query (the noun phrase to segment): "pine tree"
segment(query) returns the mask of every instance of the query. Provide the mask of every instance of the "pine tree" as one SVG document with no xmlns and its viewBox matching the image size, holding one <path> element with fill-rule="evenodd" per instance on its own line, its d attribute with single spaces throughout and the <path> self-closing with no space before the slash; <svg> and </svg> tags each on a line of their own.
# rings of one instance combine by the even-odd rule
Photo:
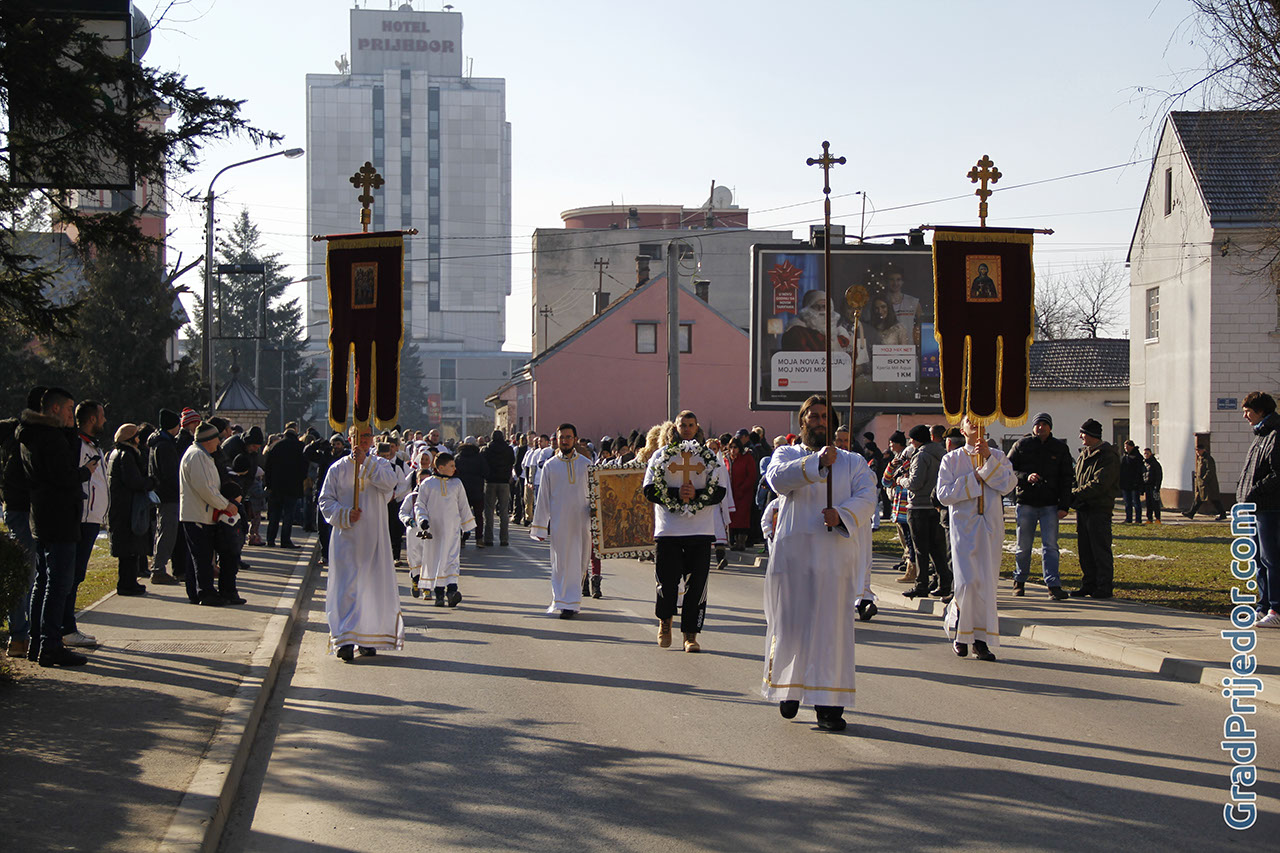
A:
<svg viewBox="0 0 1280 853">
<path fill-rule="evenodd" d="M 405 343 L 401 350 L 400 371 L 399 411 L 398 420 L 400 425 L 407 428 L 425 428 L 427 421 L 427 396 L 429 391 L 422 365 L 421 354 L 417 345 L 413 343 Z"/>
</svg>

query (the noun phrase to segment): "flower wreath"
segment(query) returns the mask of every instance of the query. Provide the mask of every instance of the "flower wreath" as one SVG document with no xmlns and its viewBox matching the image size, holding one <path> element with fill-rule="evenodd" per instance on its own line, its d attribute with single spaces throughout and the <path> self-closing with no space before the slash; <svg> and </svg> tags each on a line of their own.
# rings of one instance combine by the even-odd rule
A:
<svg viewBox="0 0 1280 853">
<path fill-rule="evenodd" d="M 713 451 L 696 441 L 690 440 L 670 444 L 657 452 L 656 468 L 653 482 L 657 489 L 660 504 L 670 511 L 690 516 L 707 507 L 712 491 L 718 486 L 719 468 L 719 459 Z M 672 487 L 667 483 L 667 467 L 674 456 L 688 451 L 694 457 L 701 458 L 707 467 L 707 479 L 704 487 L 695 491 L 693 499 L 687 503 L 682 502 L 671 494 Z"/>
</svg>

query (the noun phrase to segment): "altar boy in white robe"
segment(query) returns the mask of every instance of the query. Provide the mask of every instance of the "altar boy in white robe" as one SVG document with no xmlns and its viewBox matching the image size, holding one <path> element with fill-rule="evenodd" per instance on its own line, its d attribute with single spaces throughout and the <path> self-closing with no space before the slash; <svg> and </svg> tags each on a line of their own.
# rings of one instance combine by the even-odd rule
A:
<svg viewBox="0 0 1280 853">
<path fill-rule="evenodd" d="M 436 607 L 455 607 L 463 600 L 459 590 L 461 534 L 475 529 L 477 525 L 461 480 L 454 477 L 457 467 L 453 455 L 445 451 L 435 454 L 432 475 L 423 477 L 418 487 L 415 511 L 416 527 L 430 530 L 432 538 L 423 540 L 422 558 L 423 562 L 421 585 L 434 592 L 434 602 Z"/>
<path fill-rule="evenodd" d="M 558 612 L 562 619 L 574 618 L 581 607 L 581 583 L 588 569 L 591 553 L 588 483 L 588 461 L 576 452 L 577 434 L 575 425 L 565 423 L 558 428 L 556 454 L 543 463 L 530 533 L 531 538 L 541 541 L 550 538 L 552 601 L 546 613 L 551 614 Z"/>
<path fill-rule="evenodd" d="M 871 559 L 870 523 L 877 498 L 876 480 L 861 456 L 828 445 L 828 409 L 824 397 L 812 396 L 800 409 L 801 444 L 777 447 L 765 475 L 771 489 L 779 496 L 777 518 L 765 582 L 766 650 L 762 695 L 778 703 L 782 717 L 792 719 L 802 703 L 814 705 L 819 728 L 829 731 L 844 730 L 843 708 L 853 705 L 855 694 L 854 636 L 855 604 L 863 590 L 863 576 Z M 833 484 L 832 508 L 827 508 L 827 480 Z"/>
<path fill-rule="evenodd" d="M 332 527 L 326 598 L 326 614 L 330 630 L 330 646 L 341 660 L 352 662 L 357 645 L 362 656 L 373 656 L 378 649 L 403 649 L 404 628 L 385 508 L 402 479 L 389 461 L 369 453 L 373 438 L 367 427 L 351 429 L 352 453 L 334 462 L 327 472 L 318 502 L 321 514 Z M 359 505 L 354 499 L 356 471 L 360 479 Z"/>
<path fill-rule="evenodd" d="M 966 440 L 965 445 L 946 454 L 941 461 L 937 484 L 937 499 L 949 509 L 949 527 L 954 576 L 954 598 L 960 615 L 953 649 L 960 658 L 966 656 L 971 642 L 977 659 L 987 661 L 997 660 L 990 648 L 999 644 L 999 632 L 996 594 L 1005 528 L 1002 498 L 1016 487 L 1016 475 L 1004 452 L 989 446 L 980 429 L 966 417 L 960 425 Z"/>
</svg>

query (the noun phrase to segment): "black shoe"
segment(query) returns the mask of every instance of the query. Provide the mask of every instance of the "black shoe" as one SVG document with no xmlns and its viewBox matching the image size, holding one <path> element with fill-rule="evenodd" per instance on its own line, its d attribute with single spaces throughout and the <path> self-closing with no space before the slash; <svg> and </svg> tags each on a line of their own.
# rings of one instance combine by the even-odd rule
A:
<svg viewBox="0 0 1280 853">
<path fill-rule="evenodd" d="M 834 706 L 815 706 L 818 727 L 822 730 L 836 732 L 845 730 L 847 724 L 842 715 L 844 707 Z"/>
<path fill-rule="evenodd" d="M 1226 521 L 1228 517 L 1224 512 L 1214 518 L 1214 521 Z"/>
<path fill-rule="evenodd" d="M 784 719 L 792 719 L 797 716 L 800 704 L 798 700 L 785 700 L 779 702 L 779 712 Z"/>
<path fill-rule="evenodd" d="M 931 590 L 930 594 L 935 597 L 942 599 L 949 599 L 953 594 L 952 590 L 948 587 L 941 587 L 935 590 Z"/>
<path fill-rule="evenodd" d="M 434 600 L 434 606 L 439 607 L 446 607 L 445 596 L 445 589 L 438 587 L 434 589 L 435 602 Z"/>
<path fill-rule="evenodd" d="M 590 586 L 589 576 L 584 576 L 582 583 L 582 588 L 581 593 L 583 597 L 587 597 L 591 595 Z"/>
<path fill-rule="evenodd" d="M 1193 518 L 1193 514 L 1189 512 L 1185 512 L 1179 513 L 1185 518 L 1189 519 Z"/>
<path fill-rule="evenodd" d="M 1054 600 L 1065 600 L 1069 597 L 1068 593 L 1061 588 L 1061 586 L 1053 586 L 1048 588 L 1049 593 Z"/>
<path fill-rule="evenodd" d="M 288 542 L 282 542 L 280 546 L 283 549 L 291 550 L 295 550 L 301 547 L 291 541 Z"/>
<path fill-rule="evenodd" d="M 236 591 L 220 591 L 219 594 L 224 601 L 226 605 L 242 605 L 248 602 L 246 598 L 240 597 Z"/>
<path fill-rule="evenodd" d="M 509 547 L 510 542 L 505 541 L 503 541 L 499 543 L 501 547 Z"/>
<path fill-rule="evenodd" d="M 446 594 L 447 605 L 452 608 L 457 606 L 461 602 L 463 597 L 454 585 L 451 585 Z"/>
<path fill-rule="evenodd" d="M 1013 587 L 1013 595 L 1017 597 L 1021 597 L 1025 595 L 1025 583 L 1015 581 Z"/>
<path fill-rule="evenodd" d="M 958 657 L 966 657 L 968 654 L 968 645 L 957 641 L 953 643 L 953 650 Z"/>
<path fill-rule="evenodd" d="M 222 597 L 215 593 L 207 596 L 201 596 L 198 603 L 204 606 L 219 607 L 225 606 L 226 602 Z"/>
<path fill-rule="evenodd" d="M 878 613 L 878 609 L 873 601 L 863 600 L 856 607 L 860 621 L 868 621 Z"/>
<path fill-rule="evenodd" d="M 374 648 L 360 646 L 358 649 L 358 654 L 363 657 L 369 657 L 376 656 L 377 652 Z"/>
<path fill-rule="evenodd" d="M 571 619 L 577 616 L 577 610 L 562 610 L 559 615 L 559 619 Z"/>
<path fill-rule="evenodd" d="M 152 571 L 150 578 L 152 583 L 156 585 L 175 585 L 179 582 L 176 578 L 164 571 Z"/>
<path fill-rule="evenodd" d="M 1071 590 L 1069 594 L 1071 598 L 1080 598 L 1092 596 L 1094 591 L 1082 588 L 1075 590 Z"/>
<path fill-rule="evenodd" d="M 146 586 L 142 584 L 135 584 L 134 586 L 121 588 L 117 586 L 117 595 L 122 596 L 138 596 L 145 595 L 147 590 Z"/>
<path fill-rule="evenodd" d="M 602 599 L 602 575 L 591 575 L 591 597 L 594 599 Z"/>
<path fill-rule="evenodd" d="M 1113 597 L 1113 593 L 1109 591 L 1106 592 L 1096 591 L 1090 594 L 1091 598 L 1103 600 L 1106 599 L 1110 599 Z"/>
<path fill-rule="evenodd" d="M 911 599 L 918 598 L 927 598 L 929 594 L 928 588 L 915 587 L 915 588 L 908 590 L 903 593 L 904 597 Z"/>
<path fill-rule="evenodd" d="M 349 663 L 353 661 L 354 657 L 354 645 L 348 644 L 346 645 L 340 646 L 336 652 L 336 656 L 345 662 Z"/>
<path fill-rule="evenodd" d="M 55 649 L 41 652 L 38 657 L 38 663 L 41 667 L 62 666 L 78 666 L 86 664 L 88 660 L 86 656 L 73 652 L 66 648 L 60 646 Z"/>
<path fill-rule="evenodd" d="M 274 541 L 270 540 L 266 541 L 266 546 L 274 548 L 276 546 Z"/>
<path fill-rule="evenodd" d="M 30 642 L 26 656 L 29 661 L 34 662 L 38 661 L 40 654 L 40 646 L 37 640 L 33 637 Z"/>
<path fill-rule="evenodd" d="M 975 640 L 974 645 L 974 651 L 976 659 L 983 661 L 996 661 L 996 656 L 990 650 L 985 642 Z"/>
</svg>

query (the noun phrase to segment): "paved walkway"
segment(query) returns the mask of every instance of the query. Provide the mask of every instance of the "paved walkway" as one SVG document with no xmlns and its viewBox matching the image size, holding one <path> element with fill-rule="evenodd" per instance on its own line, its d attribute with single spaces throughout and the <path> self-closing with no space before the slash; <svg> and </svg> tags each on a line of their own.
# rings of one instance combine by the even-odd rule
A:
<svg viewBox="0 0 1280 853">
<path fill-rule="evenodd" d="M 81 625 L 103 643 L 84 668 L 44 669 L 20 661 L 18 683 L 0 684 L 0 777 L 12 781 L 0 807 L 6 849 L 200 850 L 215 842 L 299 611 L 314 558 L 314 540 L 305 538 L 301 552 L 251 547 L 245 555 L 254 567 L 242 576 L 241 593 L 250 601 L 245 607 L 213 609 L 190 606 L 181 587 L 156 587 L 144 598 L 109 597 L 83 615 Z M 1233 652 L 1219 633 L 1229 621 L 1118 600 L 1053 602 L 1042 587 L 1029 584 L 1025 598 L 1014 598 L 1005 580 L 1000 593 L 1001 631 L 1174 678 L 1219 687 Z M 941 613 L 942 602 L 904 599 L 889 559 L 877 556 L 872 583 L 882 607 Z M 1280 705 L 1280 630 L 1258 629 L 1260 672 L 1265 687 L 1258 699 Z M 763 572 L 753 555 L 730 552 L 729 572 Z"/>
</svg>

